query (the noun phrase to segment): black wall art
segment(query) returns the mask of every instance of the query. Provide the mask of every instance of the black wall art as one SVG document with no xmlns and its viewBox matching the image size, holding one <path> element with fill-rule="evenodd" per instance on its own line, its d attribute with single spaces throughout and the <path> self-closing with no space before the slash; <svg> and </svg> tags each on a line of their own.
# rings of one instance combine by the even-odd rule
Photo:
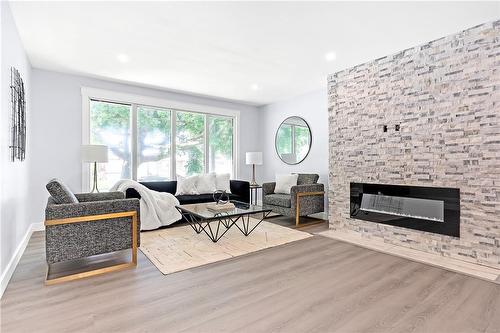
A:
<svg viewBox="0 0 500 333">
<path fill-rule="evenodd" d="M 23 81 L 18 70 L 11 66 L 11 81 L 10 85 L 11 91 L 11 104 L 12 108 L 11 115 L 11 134 L 10 155 L 11 161 L 19 160 L 22 161 L 25 159 L 26 141 L 26 116 L 25 93 Z"/>
</svg>

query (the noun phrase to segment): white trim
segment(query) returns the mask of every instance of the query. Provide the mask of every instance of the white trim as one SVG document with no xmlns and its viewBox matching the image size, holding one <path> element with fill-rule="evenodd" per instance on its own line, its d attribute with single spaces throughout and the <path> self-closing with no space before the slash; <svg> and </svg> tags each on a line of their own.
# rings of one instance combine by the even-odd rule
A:
<svg viewBox="0 0 500 333">
<path fill-rule="evenodd" d="M 137 159 L 138 145 L 137 127 L 138 121 L 137 108 L 137 104 L 132 104 L 130 109 L 131 113 L 131 124 L 130 122 L 131 130 L 131 136 L 130 140 L 131 154 L 130 158 L 131 160 L 131 167 L 130 174 L 132 175 L 132 179 L 137 179 L 137 174 L 138 170 L 137 169 L 138 163 Z"/>
<path fill-rule="evenodd" d="M 0 298 L 2 297 L 15 270 L 28 244 L 32 234 L 36 231 L 40 231 L 44 230 L 44 223 L 32 223 L 28 228 L 20 243 L 17 247 L 11 259 L 7 265 L 4 272 L 0 278 Z"/>
<path fill-rule="evenodd" d="M 239 116 L 232 119 L 234 120 L 233 124 L 233 178 L 235 179 L 239 179 L 240 172 L 239 153 L 240 127 L 240 123 Z"/>
<path fill-rule="evenodd" d="M 160 107 L 179 110 L 177 111 L 187 111 L 207 114 L 215 114 L 236 117 L 240 115 L 240 111 L 237 110 L 215 107 L 202 104 L 189 103 L 146 96 L 137 95 L 87 87 L 82 87 L 81 89 L 82 97 L 88 97 L 83 100 L 89 100 L 89 98 L 100 99 L 112 102 L 139 104 L 154 107 Z"/>
<path fill-rule="evenodd" d="M 234 143 L 233 154 L 233 174 L 234 179 L 238 179 L 240 170 L 239 167 L 239 155 L 238 146 L 240 134 L 239 131 L 240 111 L 238 110 L 210 106 L 202 104 L 190 103 L 132 94 L 125 93 L 114 91 L 88 87 L 81 87 L 82 103 L 82 144 L 88 144 L 90 139 L 90 99 L 94 99 L 129 104 L 138 104 L 148 106 L 165 108 L 170 109 L 172 113 L 172 117 L 175 117 L 175 111 L 186 111 L 198 113 L 206 115 L 218 115 L 231 117 L 235 120 L 233 126 L 233 139 Z M 82 182 L 81 187 L 84 192 L 90 190 L 90 167 L 86 164 L 82 164 Z M 173 128 L 172 137 L 171 159 L 175 160 L 175 128 Z M 171 163 L 171 173 L 176 180 L 176 172 L 174 163 Z M 172 118 L 173 127 L 175 127 L 175 119 Z M 207 162 L 204 163 L 206 168 Z"/>
<path fill-rule="evenodd" d="M 171 152 L 170 161 L 171 169 L 170 171 L 171 175 L 170 179 L 173 180 L 177 180 L 176 169 L 176 119 L 177 113 L 176 115 L 176 110 L 171 110 Z"/>
<path fill-rule="evenodd" d="M 82 144 L 88 144 L 90 141 L 90 101 L 89 97 L 84 95 L 82 90 Z M 82 181 L 81 188 L 82 192 L 90 192 L 90 165 L 87 163 L 82 163 Z"/>
<path fill-rule="evenodd" d="M 209 145 L 209 117 L 205 113 L 204 118 L 204 173 L 209 173 L 210 171 L 210 166 Z M 234 155 L 233 158 L 234 160 Z"/>
</svg>

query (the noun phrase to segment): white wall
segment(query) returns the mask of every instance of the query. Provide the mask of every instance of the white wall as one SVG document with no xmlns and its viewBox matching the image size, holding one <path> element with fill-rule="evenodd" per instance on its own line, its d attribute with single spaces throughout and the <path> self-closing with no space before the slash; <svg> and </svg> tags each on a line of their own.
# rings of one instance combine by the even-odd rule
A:
<svg viewBox="0 0 500 333">
<path fill-rule="evenodd" d="M 251 150 L 257 150 L 260 146 L 258 119 L 258 111 L 256 107 L 190 95 L 145 88 L 85 77 L 34 69 L 32 76 L 32 96 L 34 111 L 32 134 L 34 139 L 32 159 L 36 168 L 32 175 L 31 189 L 33 193 L 30 220 L 36 222 L 43 220 L 43 212 L 48 195 L 45 189 L 45 184 L 52 178 L 56 177 L 67 183 L 72 190 L 77 192 L 81 191 L 82 169 L 80 158 L 80 148 L 82 137 L 82 105 L 81 86 L 110 90 L 120 92 L 223 108 L 240 110 L 240 136 L 239 147 L 240 179 L 251 179 L 251 170 L 245 164 L 245 152 Z"/>
<path fill-rule="evenodd" d="M 2 276 L 2 287 L 7 268 L 23 238 L 30 229 L 31 223 L 28 218 L 27 213 L 31 198 L 30 183 L 30 169 L 33 153 L 31 144 L 33 139 L 31 135 L 33 110 L 30 97 L 31 91 L 31 66 L 26 55 L 10 10 L 9 4 L 5 1 L 0 1 L 1 21 L 1 75 L 0 146 L 0 251 L 0 276 Z M 26 160 L 22 162 L 11 162 L 9 153 L 11 108 L 10 95 L 10 71 L 11 65 L 18 69 L 24 81 L 26 96 L 27 128 L 27 147 Z M 1 295 L 3 290 L 0 290 Z"/>
<path fill-rule="evenodd" d="M 257 168 L 259 182 L 274 181 L 276 173 L 289 173 L 294 172 L 317 173 L 321 176 L 319 182 L 325 184 L 325 190 L 328 184 L 328 126 L 327 95 L 326 88 L 324 89 L 308 93 L 291 99 L 270 104 L 259 108 L 261 115 L 260 120 L 262 137 L 263 165 Z M 304 161 L 296 165 L 288 165 L 280 160 L 275 150 L 275 134 L 282 121 L 290 116 L 298 116 L 304 118 L 310 126 L 312 135 L 312 142 L 311 151 Z"/>
</svg>

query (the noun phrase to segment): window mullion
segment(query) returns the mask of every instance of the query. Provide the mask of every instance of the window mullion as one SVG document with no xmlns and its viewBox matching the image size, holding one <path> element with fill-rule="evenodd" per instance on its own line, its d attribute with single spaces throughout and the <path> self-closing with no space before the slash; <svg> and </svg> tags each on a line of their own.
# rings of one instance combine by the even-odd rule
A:
<svg viewBox="0 0 500 333">
<path fill-rule="evenodd" d="M 171 165 L 170 170 L 170 177 L 173 181 L 177 179 L 176 174 L 176 112 L 175 110 L 171 110 L 171 154 L 170 161 Z"/>
<path fill-rule="evenodd" d="M 204 138 L 204 162 L 205 170 L 204 174 L 209 173 L 209 162 L 210 164 L 209 157 L 209 124 L 208 117 L 209 117 L 206 113 L 204 116 L 205 125 Z"/>
<path fill-rule="evenodd" d="M 233 117 L 231 121 L 232 127 L 232 174 L 234 179 L 238 179 L 238 162 L 239 162 L 237 158 L 238 154 L 238 123 L 237 118 Z"/>
<path fill-rule="evenodd" d="M 137 104 L 132 104 L 131 119 L 131 139 L 132 142 L 131 147 L 131 152 L 132 174 L 132 179 L 137 181 L 138 155 L 137 157 L 138 151 L 137 147 L 138 145 L 138 132 L 137 109 Z"/>
</svg>

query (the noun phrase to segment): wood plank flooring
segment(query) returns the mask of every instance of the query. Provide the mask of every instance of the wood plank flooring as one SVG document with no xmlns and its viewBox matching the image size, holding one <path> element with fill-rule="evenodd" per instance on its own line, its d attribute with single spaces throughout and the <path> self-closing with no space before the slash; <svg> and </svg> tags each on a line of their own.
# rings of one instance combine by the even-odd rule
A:
<svg viewBox="0 0 500 333">
<path fill-rule="evenodd" d="M 210 265 L 164 276 L 140 252 L 138 269 L 113 273 L 89 279 L 52 286 L 43 286 L 45 270 L 43 232 L 36 232 L 33 236 L 1 301 L 1 332 L 227 332 L 480 332 L 500 332 L 500 286 L 495 284 L 412 261 L 362 248 L 336 240 L 318 236 Z M 326 226 L 315 226 L 320 232 Z"/>
</svg>

